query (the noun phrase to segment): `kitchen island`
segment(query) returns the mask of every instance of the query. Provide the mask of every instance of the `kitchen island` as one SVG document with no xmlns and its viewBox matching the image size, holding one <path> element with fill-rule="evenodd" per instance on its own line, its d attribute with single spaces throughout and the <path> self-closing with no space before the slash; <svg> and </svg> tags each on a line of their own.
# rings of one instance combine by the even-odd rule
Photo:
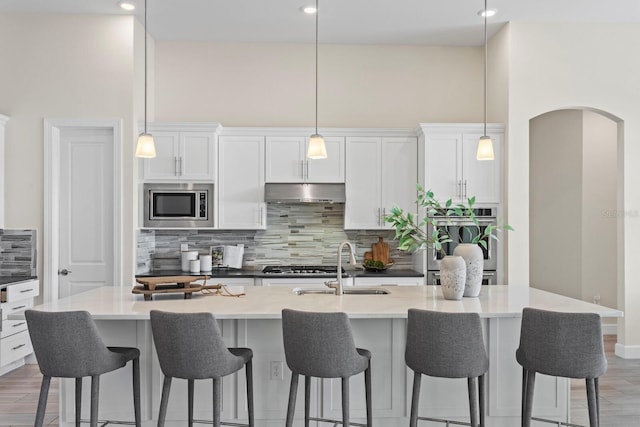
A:
<svg viewBox="0 0 640 427">
<path fill-rule="evenodd" d="M 487 424 L 496 427 L 519 425 L 521 370 L 515 359 L 515 351 L 518 345 L 521 310 L 526 307 L 572 312 L 596 312 L 602 317 L 621 317 L 623 312 L 527 287 L 491 286 L 483 287 L 480 297 L 454 301 L 444 300 L 439 288 L 431 286 L 407 287 L 384 287 L 391 292 L 387 295 L 348 295 L 340 296 L 321 294 L 295 295 L 291 287 L 245 287 L 243 297 L 195 294 L 189 301 L 177 296 L 155 296 L 152 302 L 115 287 L 105 287 L 35 307 L 47 311 L 88 310 L 92 314 L 107 345 L 136 346 L 141 350 L 142 398 L 144 426 L 156 425 L 162 382 L 162 376 L 153 348 L 148 311 L 154 309 L 178 312 L 210 312 L 216 315 L 228 346 L 251 347 L 254 352 L 254 389 L 257 426 L 283 426 L 286 411 L 290 376 L 284 360 L 280 318 L 282 308 L 322 312 L 343 311 L 350 317 L 356 344 L 372 351 L 374 425 L 382 427 L 405 426 L 411 397 L 411 373 L 404 364 L 404 355 L 407 309 L 414 308 L 451 312 L 477 312 L 482 318 L 485 342 L 490 361 L 488 376 Z M 424 377 L 421 398 L 421 413 L 429 416 L 466 420 L 468 416 L 466 380 L 443 380 Z M 101 382 L 100 419 L 133 419 L 130 389 L 130 371 L 120 370 L 104 376 Z M 536 382 L 535 415 L 569 422 L 569 380 L 541 376 Z M 246 420 L 244 375 L 242 371 L 223 380 L 223 420 L 238 422 Z M 325 380 L 312 385 L 311 413 L 326 418 L 340 418 L 340 381 Z M 172 390 L 166 425 L 183 426 L 186 418 L 186 381 L 176 380 Z M 211 419 L 211 382 L 201 381 L 196 386 L 195 416 L 199 419 Z M 62 381 L 60 426 L 71 426 L 73 421 L 73 381 Z M 364 418 L 364 388 L 362 376 L 351 378 L 351 401 L 352 419 Z M 297 407 L 297 425 L 302 425 L 303 404 Z M 303 402 L 302 392 L 297 401 Z M 241 289 L 229 288 L 234 293 Z"/>
</svg>

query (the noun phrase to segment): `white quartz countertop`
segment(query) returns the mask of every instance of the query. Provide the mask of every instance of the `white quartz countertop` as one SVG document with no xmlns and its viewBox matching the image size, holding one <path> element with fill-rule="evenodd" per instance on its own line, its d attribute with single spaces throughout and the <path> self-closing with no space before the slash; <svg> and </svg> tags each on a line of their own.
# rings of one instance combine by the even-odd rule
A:
<svg viewBox="0 0 640 427">
<path fill-rule="evenodd" d="M 152 309 L 176 312 L 211 312 L 219 319 L 279 319 L 283 308 L 307 311 L 330 312 L 339 311 L 347 313 L 350 318 L 406 318 L 408 309 L 413 308 L 449 312 L 477 312 L 483 318 L 508 317 L 520 317 L 523 308 L 527 307 L 566 312 L 594 312 L 603 317 L 623 317 L 622 311 L 589 303 L 529 287 L 515 286 L 484 286 L 478 298 L 464 298 L 459 301 L 444 300 L 439 287 L 429 286 L 395 286 L 383 287 L 392 293 L 385 295 L 345 295 L 341 296 L 317 294 L 295 295 L 292 291 L 293 287 L 250 287 L 242 288 L 247 295 L 240 297 L 231 297 L 212 294 L 208 295 L 194 293 L 191 299 L 183 299 L 182 294 L 164 295 L 154 295 L 154 301 L 144 301 L 142 296 L 131 294 L 130 290 L 117 287 L 104 287 L 71 296 L 57 301 L 36 306 L 37 310 L 56 311 L 87 310 L 97 320 L 147 320 Z M 13 319 L 24 318 L 23 314 L 18 313 L 8 316 Z M 238 287 L 229 287 L 231 291 L 238 291 Z"/>
</svg>

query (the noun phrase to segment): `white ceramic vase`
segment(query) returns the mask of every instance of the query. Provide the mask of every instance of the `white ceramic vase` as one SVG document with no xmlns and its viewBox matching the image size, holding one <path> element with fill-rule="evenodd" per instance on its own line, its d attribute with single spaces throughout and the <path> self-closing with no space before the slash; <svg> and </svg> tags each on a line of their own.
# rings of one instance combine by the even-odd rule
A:
<svg viewBox="0 0 640 427">
<path fill-rule="evenodd" d="M 454 300 L 458 300 L 462 299 L 465 290 L 466 274 L 466 264 L 462 256 L 452 255 L 450 256 L 445 256 L 440 263 L 440 282 L 443 295 L 445 299 Z"/>
<path fill-rule="evenodd" d="M 464 294 L 465 297 L 478 297 L 481 291 L 483 275 L 483 268 L 484 262 L 482 249 L 477 244 L 467 243 L 457 244 L 452 254 L 460 256 L 464 259 L 466 266 L 466 278 Z"/>
</svg>

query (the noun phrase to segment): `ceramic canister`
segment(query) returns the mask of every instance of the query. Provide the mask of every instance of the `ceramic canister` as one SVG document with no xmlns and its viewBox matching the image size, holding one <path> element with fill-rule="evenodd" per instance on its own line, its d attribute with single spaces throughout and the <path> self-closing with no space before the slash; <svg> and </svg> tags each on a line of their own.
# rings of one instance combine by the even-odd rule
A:
<svg viewBox="0 0 640 427">
<path fill-rule="evenodd" d="M 200 255 L 200 271 L 205 272 L 210 272 L 212 269 L 212 256 L 210 255 Z"/>
<path fill-rule="evenodd" d="M 190 270 L 188 270 L 192 273 L 199 273 L 200 271 L 200 262 L 197 258 L 196 260 L 191 260 L 189 261 L 190 265 Z"/>
<path fill-rule="evenodd" d="M 196 251 L 183 251 L 185 252 L 181 252 L 181 269 L 186 272 L 190 271 L 190 261 L 195 260 L 197 260 L 198 256 L 198 252 Z"/>
</svg>

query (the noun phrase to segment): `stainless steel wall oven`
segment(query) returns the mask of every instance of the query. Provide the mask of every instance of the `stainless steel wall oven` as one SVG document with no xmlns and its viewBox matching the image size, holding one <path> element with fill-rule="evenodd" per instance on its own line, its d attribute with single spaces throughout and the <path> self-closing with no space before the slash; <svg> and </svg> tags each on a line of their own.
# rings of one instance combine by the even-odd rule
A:
<svg viewBox="0 0 640 427">
<path fill-rule="evenodd" d="M 467 243 L 471 242 L 473 238 L 479 234 L 483 234 L 487 226 L 491 224 L 497 225 L 497 208 L 492 207 L 490 208 L 477 208 L 473 210 L 480 227 L 476 227 L 469 217 L 450 217 L 446 218 L 436 214 L 430 218 L 435 218 L 436 227 L 440 228 L 450 236 L 453 242 L 447 243 L 443 245 L 443 252 L 451 256 L 455 247 L 460 243 Z M 496 240 L 486 238 L 487 248 L 480 246 L 483 250 L 484 266 L 484 270 L 483 285 L 487 285 L 496 284 L 496 277 L 498 250 Z M 441 251 L 437 251 L 433 248 L 429 248 L 426 255 L 427 273 L 427 284 L 439 284 L 440 261 L 444 255 Z M 434 225 L 430 222 L 427 226 L 427 232 L 430 236 L 434 230 Z"/>
</svg>

